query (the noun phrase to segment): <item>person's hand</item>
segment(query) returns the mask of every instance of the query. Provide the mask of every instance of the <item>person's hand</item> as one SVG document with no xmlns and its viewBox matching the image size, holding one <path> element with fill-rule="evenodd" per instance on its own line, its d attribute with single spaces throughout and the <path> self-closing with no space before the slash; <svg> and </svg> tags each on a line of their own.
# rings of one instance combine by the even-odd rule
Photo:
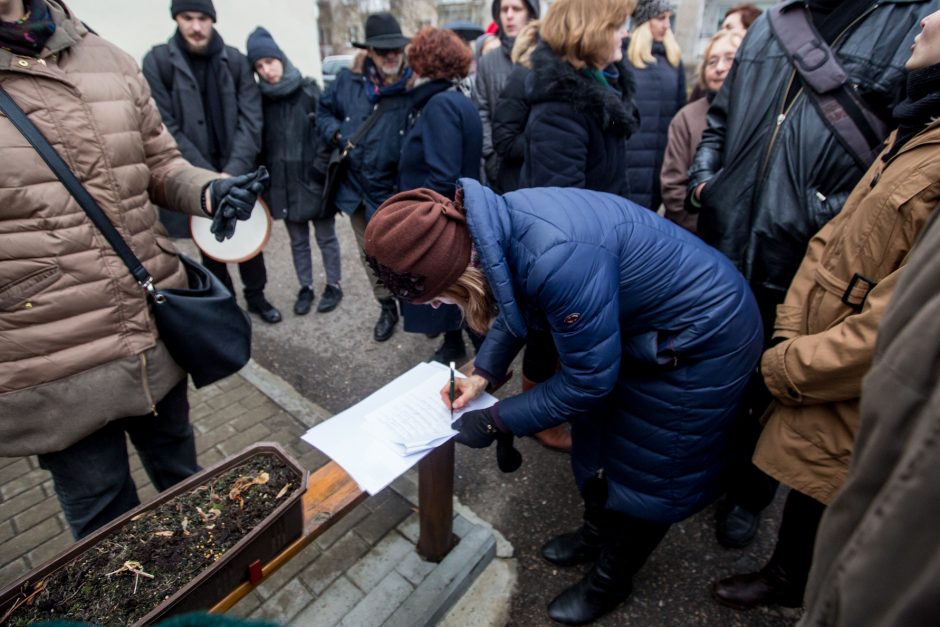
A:
<svg viewBox="0 0 940 627">
<path fill-rule="evenodd" d="M 706 183 L 700 183 L 694 190 L 695 199 L 700 201 L 701 197 L 701 194 L 706 185 Z"/>
<path fill-rule="evenodd" d="M 478 375 L 470 375 L 472 376 L 457 378 L 455 380 L 455 399 L 452 408 L 449 396 L 450 386 L 449 382 L 441 389 L 440 394 L 445 406 L 449 409 L 458 410 L 462 409 L 473 400 L 480 396 L 488 385 L 488 381 L 484 378 Z"/>
<path fill-rule="evenodd" d="M 210 208 L 212 216 L 212 224 L 210 230 L 220 242 L 231 237 L 234 233 L 236 222 L 240 220 L 247 220 L 250 216 L 258 196 L 264 189 L 269 177 L 267 170 L 262 165 L 255 172 L 238 176 L 222 177 L 211 182 L 208 189 L 210 202 L 206 205 Z"/>
<path fill-rule="evenodd" d="M 452 427 L 460 432 L 455 437 L 456 441 L 471 448 L 486 448 L 492 444 L 502 432 L 497 426 L 491 412 L 491 408 L 468 411 L 454 421 Z"/>
</svg>

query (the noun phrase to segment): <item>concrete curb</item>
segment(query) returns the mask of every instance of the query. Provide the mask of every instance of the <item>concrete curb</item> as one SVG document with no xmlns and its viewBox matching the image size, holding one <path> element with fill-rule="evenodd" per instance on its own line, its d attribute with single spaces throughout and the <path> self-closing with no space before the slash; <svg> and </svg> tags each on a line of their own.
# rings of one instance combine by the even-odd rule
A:
<svg viewBox="0 0 940 627">
<path fill-rule="evenodd" d="M 254 386 L 293 417 L 310 428 L 332 416 L 328 411 L 299 394 L 288 382 L 260 365 L 252 359 L 238 374 Z"/>
<path fill-rule="evenodd" d="M 508 616 L 509 604 L 516 579 L 516 569 L 512 545 L 489 524 L 455 499 L 454 531 L 461 541 L 440 563 L 435 565 L 410 593 L 381 624 L 385 627 L 424 627 L 460 617 L 457 624 L 502 625 Z M 311 427 L 329 418 L 331 414 L 298 393 L 288 382 L 251 360 L 238 374 L 305 426 Z M 417 471 L 413 469 L 394 481 L 389 488 L 417 508 L 418 503 Z M 359 617 L 388 609 L 371 606 L 389 601 L 386 591 L 376 587 L 348 611 Z M 475 591 L 474 600 L 460 601 L 471 588 Z M 486 572 L 485 582 L 477 579 Z M 369 558 L 371 551 L 361 558 Z"/>
</svg>

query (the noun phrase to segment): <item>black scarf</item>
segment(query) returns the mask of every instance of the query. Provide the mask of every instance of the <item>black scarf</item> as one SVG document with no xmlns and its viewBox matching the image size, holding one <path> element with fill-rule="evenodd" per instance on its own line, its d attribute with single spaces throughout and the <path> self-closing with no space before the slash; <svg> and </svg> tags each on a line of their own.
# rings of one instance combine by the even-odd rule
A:
<svg viewBox="0 0 940 627">
<path fill-rule="evenodd" d="M 0 21 L 0 47 L 5 48 L 18 55 L 29 56 L 38 56 L 44 48 L 46 43 L 55 31 L 56 26 L 52 19 L 50 11 L 45 0 L 29 0 L 23 4 L 26 14 L 22 19 L 15 22 Z"/>
<path fill-rule="evenodd" d="M 274 99 L 280 99 L 289 96 L 297 91 L 303 84 L 303 77 L 298 69 L 293 66 L 289 60 L 284 59 L 283 64 L 283 74 L 278 83 L 272 84 L 268 82 L 259 76 L 259 87 L 262 94 L 265 98 Z"/>
<path fill-rule="evenodd" d="M 209 140 L 210 154 L 206 156 L 215 169 L 221 171 L 227 161 L 228 155 L 229 138 L 225 122 L 224 105 L 222 97 L 222 84 L 224 68 L 222 61 L 222 53 L 224 49 L 224 43 L 221 36 L 214 31 L 205 51 L 200 53 L 191 52 L 178 29 L 174 36 L 188 63 L 196 79 L 200 92 Z"/>
<path fill-rule="evenodd" d="M 893 115 L 898 124 L 898 132 L 894 143 L 884 158 L 885 162 L 895 155 L 908 141 L 921 132 L 940 115 L 940 63 L 928 67 L 912 71 L 908 74 L 907 85 L 908 97 L 894 108 Z"/>
</svg>

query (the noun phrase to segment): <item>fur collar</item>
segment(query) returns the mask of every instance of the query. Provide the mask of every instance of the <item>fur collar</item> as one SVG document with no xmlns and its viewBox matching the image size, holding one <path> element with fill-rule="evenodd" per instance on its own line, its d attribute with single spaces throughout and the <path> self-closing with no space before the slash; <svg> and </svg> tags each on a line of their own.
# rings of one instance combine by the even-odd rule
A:
<svg viewBox="0 0 940 627">
<path fill-rule="evenodd" d="M 615 64 L 619 73 L 614 90 L 606 87 L 581 73 L 553 53 L 545 43 L 539 43 L 531 57 L 533 80 L 527 82 L 527 96 L 531 104 L 549 101 L 567 101 L 578 111 L 588 113 L 600 122 L 604 130 L 623 137 L 628 137 L 639 128 L 639 117 L 634 102 L 635 89 L 633 75 L 621 61 Z"/>
</svg>

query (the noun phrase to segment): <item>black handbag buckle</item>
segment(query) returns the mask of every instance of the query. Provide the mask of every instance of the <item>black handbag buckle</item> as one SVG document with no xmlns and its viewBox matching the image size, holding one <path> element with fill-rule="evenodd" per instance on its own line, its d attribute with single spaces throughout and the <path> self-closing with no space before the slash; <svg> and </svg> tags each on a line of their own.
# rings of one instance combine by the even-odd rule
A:
<svg viewBox="0 0 940 627">
<path fill-rule="evenodd" d="M 863 307 L 868 294 L 874 289 L 878 282 L 868 278 L 856 272 L 849 282 L 847 287 L 843 293 L 841 299 L 843 303 L 856 311 L 860 311 Z M 866 288 L 858 303 L 852 302 L 852 293 L 860 282 L 864 283 Z"/>
</svg>

